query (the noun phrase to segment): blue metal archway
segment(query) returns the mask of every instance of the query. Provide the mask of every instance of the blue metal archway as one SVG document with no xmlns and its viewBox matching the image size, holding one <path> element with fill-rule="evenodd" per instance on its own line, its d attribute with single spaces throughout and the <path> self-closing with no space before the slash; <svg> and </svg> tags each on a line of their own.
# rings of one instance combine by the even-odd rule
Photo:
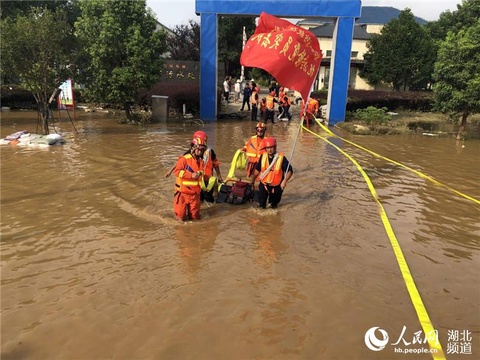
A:
<svg viewBox="0 0 480 360">
<path fill-rule="evenodd" d="M 217 83 L 218 33 L 218 15 L 241 15 L 258 16 L 263 11 L 274 16 L 290 18 L 321 17 L 334 18 L 335 24 L 333 42 L 327 110 L 327 117 L 331 126 L 345 119 L 352 41 L 355 18 L 361 17 L 361 0 L 196 0 L 196 12 L 200 17 L 201 22 L 200 73 L 200 118 L 205 121 L 216 121 L 217 99 L 216 95 Z"/>
</svg>

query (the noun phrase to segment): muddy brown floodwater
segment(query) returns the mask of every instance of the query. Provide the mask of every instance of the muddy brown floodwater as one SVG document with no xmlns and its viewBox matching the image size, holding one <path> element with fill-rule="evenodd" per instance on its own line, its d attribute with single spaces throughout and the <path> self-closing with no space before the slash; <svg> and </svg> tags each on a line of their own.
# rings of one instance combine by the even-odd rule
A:
<svg viewBox="0 0 480 360">
<path fill-rule="evenodd" d="M 121 125 L 107 114 L 77 113 L 75 134 L 65 114 L 55 128 L 67 141 L 66 145 L 41 148 L 1 145 L 1 359 L 24 359 L 327 359 L 431 359 L 426 346 L 411 341 L 422 328 L 380 216 L 379 208 L 358 169 L 333 146 L 304 130 L 300 132 L 292 160 L 295 172 L 278 209 L 257 210 L 253 204 L 202 206 L 200 222 L 180 223 L 174 219 L 172 205 L 174 179 L 163 177 L 190 143 L 192 133 L 201 127 L 176 122 L 141 126 Z M 420 136 L 352 136 L 333 129 L 343 137 L 438 180 L 444 187 L 335 138 L 329 139 L 359 162 L 375 187 L 447 359 L 474 359 L 480 357 L 480 294 L 479 289 L 480 205 L 450 189 L 480 200 L 480 140 L 459 143 L 452 139 Z M 224 177 L 234 153 L 253 132 L 254 122 L 234 119 L 204 125 L 211 145 L 219 157 Z M 22 129 L 35 132 L 36 114 L 14 111 L 1 113 L 1 137 Z M 277 138 L 280 150 L 289 158 L 299 123 L 268 125 L 268 132 Z M 365 333 L 374 326 L 384 330 L 390 338 L 382 351 L 372 351 L 366 346 Z M 310 129 L 328 138 L 316 124 Z"/>
</svg>

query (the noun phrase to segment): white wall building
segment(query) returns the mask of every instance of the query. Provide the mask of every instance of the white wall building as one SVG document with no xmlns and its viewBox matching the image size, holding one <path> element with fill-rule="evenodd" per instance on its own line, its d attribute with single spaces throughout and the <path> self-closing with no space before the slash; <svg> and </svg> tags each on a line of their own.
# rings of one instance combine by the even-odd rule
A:
<svg viewBox="0 0 480 360">
<path fill-rule="evenodd" d="M 367 43 L 370 39 L 372 34 L 379 34 L 384 25 L 391 20 L 398 17 L 400 10 L 390 7 L 362 7 L 362 16 L 356 22 L 354 30 L 351 54 L 351 61 L 349 83 L 349 89 L 363 90 L 386 89 L 386 87 L 381 85 L 372 86 L 359 76 L 360 70 L 364 63 L 364 55 L 367 51 Z M 330 65 L 333 47 L 332 41 L 334 28 L 333 22 L 329 19 L 316 19 L 305 19 L 297 23 L 297 25 L 310 30 L 318 38 L 323 55 L 318 77 L 314 87 L 315 90 L 327 90 L 329 85 Z M 421 24 L 427 23 L 424 19 L 416 17 L 417 22 Z"/>
</svg>

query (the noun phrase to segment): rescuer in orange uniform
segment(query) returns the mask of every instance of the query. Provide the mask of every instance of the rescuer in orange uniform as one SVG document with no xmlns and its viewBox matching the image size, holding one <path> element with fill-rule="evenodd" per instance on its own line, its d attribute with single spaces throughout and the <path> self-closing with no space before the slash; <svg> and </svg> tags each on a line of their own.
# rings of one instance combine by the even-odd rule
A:
<svg viewBox="0 0 480 360">
<path fill-rule="evenodd" d="M 285 117 L 289 121 L 291 120 L 292 116 L 289 111 L 289 110 L 291 106 L 291 102 L 287 93 L 285 92 L 283 87 L 280 87 L 279 100 L 278 98 L 279 106 L 279 110 L 280 114 L 278 116 L 279 119 L 285 119 Z"/>
<path fill-rule="evenodd" d="M 311 120 L 313 124 L 313 122 L 315 117 L 317 117 L 319 108 L 319 104 L 318 100 L 315 99 L 310 97 L 307 106 L 304 120 L 308 126 Z M 303 114 L 305 107 L 303 99 L 302 101 L 301 114 Z"/>
<path fill-rule="evenodd" d="M 200 213 L 201 199 L 200 194 L 202 190 L 202 182 L 204 182 L 204 171 L 205 165 L 203 159 L 204 152 L 207 148 L 206 140 L 196 136 L 192 141 L 193 145 L 189 153 L 180 157 L 177 162 L 174 171 L 176 178 L 174 200 L 174 211 L 177 218 L 183 221 L 190 219 L 196 220 L 200 219 Z"/>
<path fill-rule="evenodd" d="M 249 138 L 241 150 L 246 152 L 247 160 L 246 173 L 248 178 L 252 175 L 255 166 L 259 160 L 260 156 L 264 151 L 262 146 L 262 142 L 266 135 L 266 130 L 267 128 L 265 124 L 261 122 L 257 123 L 255 128 L 256 134 Z"/>
<path fill-rule="evenodd" d="M 259 208 L 265 208 L 268 200 L 272 208 L 277 208 L 277 207 L 281 200 L 282 195 L 287 183 L 293 174 L 293 169 L 283 153 L 277 153 L 276 150 L 277 146 L 275 137 L 268 137 L 263 140 L 263 145 L 265 152 L 260 157 L 259 161 L 256 165 L 252 176 L 250 179 L 252 183 L 258 175 L 260 182 L 258 192 Z"/>
<path fill-rule="evenodd" d="M 265 123 L 267 124 L 269 119 L 273 123 L 275 123 L 274 117 L 275 109 L 275 103 L 278 103 L 278 101 L 275 97 L 276 94 L 275 91 L 271 91 L 269 95 L 267 96 L 266 101 L 266 112 Z"/>
<path fill-rule="evenodd" d="M 203 155 L 204 167 L 204 187 L 201 183 L 202 190 L 201 195 L 201 201 L 205 201 L 210 203 L 214 203 L 214 199 L 213 195 L 216 179 L 222 184 L 223 180 L 220 169 L 220 163 L 218 159 L 214 150 L 207 146 L 207 147 Z M 208 142 L 208 137 L 206 133 L 202 131 L 198 131 L 194 133 L 192 141 L 191 146 L 193 146 L 193 139 L 199 138 L 207 144 Z M 215 179 L 213 171 L 215 169 L 216 177 Z"/>
<path fill-rule="evenodd" d="M 202 187 L 201 198 L 202 203 L 204 200 L 209 203 L 214 203 L 214 199 L 213 195 L 216 178 L 221 184 L 223 180 L 220 169 L 220 163 L 218 159 L 214 150 L 209 147 L 205 151 L 203 156 L 204 166 L 204 173 L 205 187 Z M 194 145 L 193 139 L 198 138 L 199 138 L 206 143 L 208 143 L 208 137 L 206 133 L 202 131 L 196 131 L 193 135 L 192 141 L 190 145 L 190 149 L 185 152 L 184 155 L 189 154 L 191 150 Z M 168 178 L 173 171 L 174 171 L 176 166 L 175 166 L 164 176 Z M 215 179 L 213 176 L 213 171 L 214 169 L 217 176 Z"/>
</svg>

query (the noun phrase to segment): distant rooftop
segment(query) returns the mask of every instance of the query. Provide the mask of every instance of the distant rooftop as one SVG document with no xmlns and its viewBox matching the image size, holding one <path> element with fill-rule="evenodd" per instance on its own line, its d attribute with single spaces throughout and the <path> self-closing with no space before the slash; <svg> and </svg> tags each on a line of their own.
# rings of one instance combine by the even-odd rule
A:
<svg viewBox="0 0 480 360">
<path fill-rule="evenodd" d="M 333 23 L 325 23 L 318 26 L 308 29 L 317 37 L 326 37 L 330 38 L 333 37 L 334 27 Z M 353 39 L 365 40 L 369 40 L 372 35 L 366 32 L 364 27 L 358 24 L 354 25 Z"/>
<path fill-rule="evenodd" d="M 398 18 L 401 10 L 392 7 L 368 6 L 364 6 L 361 10 L 361 17 L 356 20 L 356 24 L 362 25 L 365 24 L 375 24 L 384 25 L 393 19 Z M 313 26 L 317 25 L 332 22 L 327 20 L 319 18 L 305 18 L 297 23 L 298 26 L 307 25 Z M 415 16 L 415 20 L 421 25 L 428 23 L 425 19 Z"/>
</svg>

